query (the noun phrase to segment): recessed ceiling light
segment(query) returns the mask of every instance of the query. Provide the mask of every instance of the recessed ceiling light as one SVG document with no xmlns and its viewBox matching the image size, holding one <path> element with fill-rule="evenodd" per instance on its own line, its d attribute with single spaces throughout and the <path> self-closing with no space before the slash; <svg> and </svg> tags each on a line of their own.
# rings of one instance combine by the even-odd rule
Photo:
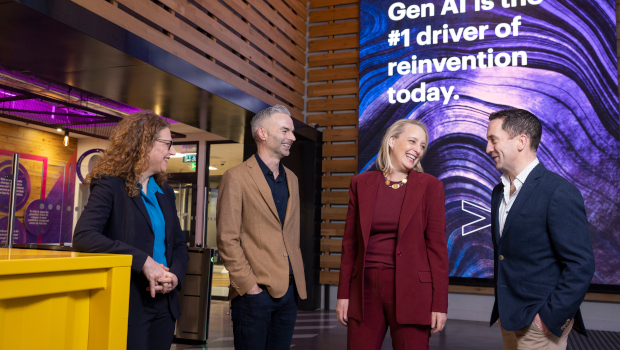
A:
<svg viewBox="0 0 620 350">
<path fill-rule="evenodd" d="M 62 132 L 62 129 L 61 128 L 57 128 L 58 133 L 59 132 Z"/>
<path fill-rule="evenodd" d="M 209 166 L 209 170 L 216 170 L 218 169 L 212 166 Z"/>
</svg>

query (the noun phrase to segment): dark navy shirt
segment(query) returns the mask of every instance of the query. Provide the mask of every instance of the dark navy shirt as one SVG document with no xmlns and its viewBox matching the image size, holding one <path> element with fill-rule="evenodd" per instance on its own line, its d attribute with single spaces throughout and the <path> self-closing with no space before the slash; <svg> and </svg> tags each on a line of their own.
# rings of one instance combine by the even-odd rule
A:
<svg viewBox="0 0 620 350">
<path fill-rule="evenodd" d="M 279 174 L 277 178 L 274 178 L 274 174 L 269 168 L 261 159 L 258 154 L 255 154 L 256 159 L 264 175 L 271 190 L 272 196 L 275 203 L 280 221 L 283 228 L 287 209 L 289 194 L 286 177 L 286 173 L 281 161 L 279 165 Z"/>
<path fill-rule="evenodd" d="M 277 178 L 274 178 L 274 174 L 269 168 L 261 159 L 256 152 L 255 157 L 262 171 L 271 190 L 272 196 L 274 200 L 278 214 L 282 226 L 283 228 L 286 215 L 289 194 L 286 177 L 286 173 L 281 161 L 279 165 L 279 174 Z M 292 267 L 290 263 L 290 257 L 289 259 L 289 274 L 293 274 Z"/>
</svg>

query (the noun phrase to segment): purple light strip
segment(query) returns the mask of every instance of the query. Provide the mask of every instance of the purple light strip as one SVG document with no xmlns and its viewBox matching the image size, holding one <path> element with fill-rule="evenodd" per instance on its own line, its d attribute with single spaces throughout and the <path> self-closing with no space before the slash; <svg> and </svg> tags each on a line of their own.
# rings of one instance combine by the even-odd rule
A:
<svg viewBox="0 0 620 350">
<path fill-rule="evenodd" d="M 76 97 L 85 102 L 87 107 L 90 102 L 118 111 L 124 114 L 128 114 L 142 111 L 142 109 L 125 104 L 79 89 L 63 83 L 56 82 L 30 74 L 26 74 L 0 66 L 0 73 L 11 77 L 17 80 L 21 80 L 36 85 L 45 87 L 47 90 Z M 39 100 L 32 99 L 26 100 L 6 102 L 0 103 L 0 108 L 5 108 L 42 111 L 49 112 L 49 118 L 42 114 L 33 114 L 14 112 L 8 112 L 27 119 L 32 119 L 40 122 L 52 124 L 71 123 L 79 123 L 84 122 L 83 117 L 79 117 L 79 120 L 72 120 L 70 116 L 56 115 L 61 112 L 84 115 L 86 117 L 98 115 L 76 108 L 59 107 L 51 103 Z M 100 124 L 87 126 L 86 123 L 82 125 L 68 126 L 65 128 L 74 129 L 89 127 L 108 127 L 113 126 L 117 123 L 105 124 Z M 0 94 L 4 97 L 13 97 L 17 95 L 0 89 Z M 171 124 L 175 124 L 180 122 L 161 116 Z"/>
</svg>

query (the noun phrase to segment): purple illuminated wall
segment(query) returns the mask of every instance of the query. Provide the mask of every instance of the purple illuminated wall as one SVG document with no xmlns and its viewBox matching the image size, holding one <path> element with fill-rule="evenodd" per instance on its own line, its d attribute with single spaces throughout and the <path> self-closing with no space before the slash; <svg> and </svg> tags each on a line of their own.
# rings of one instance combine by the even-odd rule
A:
<svg viewBox="0 0 620 350">
<path fill-rule="evenodd" d="M 442 7 L 451 1 L 437 0 L 403 2 L 404 6 L 434 3 L 435 15 L 410 19 L 392 20 L 387 11 L 397 1 L 361 0 L 359 155 L 360 171 L 372 170 L 383 131 L 396 120 L 410 118 L 423 121 L 430 130 L 430 146 L 423 161 L 425 171 L 441 179 L 445 184 L 451 276 L 489 278 L 494 273 L 489 214 L 491 194 L 501 175 L 485 152 L 488 117 L 491 112 L 512 107 L 530 110 L 543 122 L 543 136 L 538 156 L 547 168 L 562 175 L 578 187 L 584 197 L 596 259 L 596 272 L 592 283 L 620 285 L 620 150 L 618 80 L 616 45 L 616 8 L 613 0 L 557 0 L 531 1 L 525 6 L 504 9 L 502 0 L 495 0 L 493 9 L 476 11 L 474 0 L 454 1 L 457 14 L 452 10 L 441 15 Z M 450 71 L 444 58 L 484 55 L 487 59 L 490 48 L 495 56 L 503 53 L 526 52 L 527 64 L 521 60 L 516 66 L 481 68 L 478 60 L 476 69 Z M 430 25 L 433 30 L 442 29 L 446 23 L 458 36 L 458 28 L 490 26 L 484 39 L 465 40 L 461 31 L 459 42 L 444 42 L 440 34 L 437 44 L 419 45 L 417 35 Z M 411 61 L 414 54 L 418 60 L 434 59 L 431 72 L 400 74 L 394 66 L 389 76 L 389 62 Z M 425 83 L 426 101 L 400 103 L 389 91 L 412 90 L 421 87 Z M 511 24 L 521 15 L 518 36 L 498 37 L 493 29 L 502 23 Z M 390 46 L 389 36 L 399 30 L 398 44 Z M 410 47 L 404 47 L 405 29 L 409 29 Z M 447 101 L 442 89 L 446 92 L 455 87 Z M 416 99 L 422 97 L 418 89 Z M 404 102 L 406 92 L 400 96 Z"/>
</svg>

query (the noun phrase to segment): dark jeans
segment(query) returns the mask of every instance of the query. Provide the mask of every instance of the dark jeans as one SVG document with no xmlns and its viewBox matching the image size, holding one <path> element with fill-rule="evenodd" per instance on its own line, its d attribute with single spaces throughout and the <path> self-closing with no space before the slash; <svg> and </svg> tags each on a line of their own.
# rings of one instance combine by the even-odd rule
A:
<svg viewBox="0 0 620 350">
<path fill-rule="evenodd" d="M 281 298 L 274 298 L 270 296 L 265 288 L 260 294 L 238 296 L 232 300 L 232 315 L 235 350 L 290 350 L 297 313 L 297 303 L 294 296 L 294 286 L 289 286 L 287 293 Z"/>
<path fill-rule="evenodd" d="M 169 350 L 173 341 L 175 326 L 175 320 L 169 310 L 168 295 L 156 294 L 156 298 L 153 299 L 149 296 L 145 303 L 145 306 L 138 321 L 128 326 L 127 345 L 127 350 Z"/>
</svg>

